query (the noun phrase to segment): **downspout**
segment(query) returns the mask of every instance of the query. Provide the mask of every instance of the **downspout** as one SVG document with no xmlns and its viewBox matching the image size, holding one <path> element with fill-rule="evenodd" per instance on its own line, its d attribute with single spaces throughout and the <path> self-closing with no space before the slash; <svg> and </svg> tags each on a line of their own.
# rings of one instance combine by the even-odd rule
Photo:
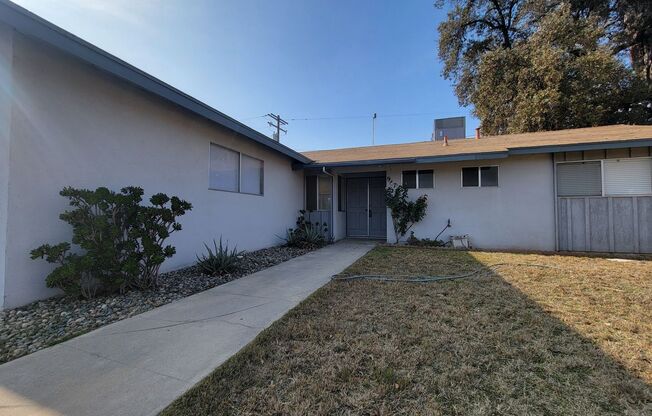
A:
<svg viewBox="0 0 652 416">
<path fill-rule="evenodd" d="M 330 176 L 332 180 L 331 181 L 331 199 L 330 220 L 331 220 L 329 228 L 330 240 L 334 241 L 334 209 L 335 187 L 335 181 L 336 175 L 327 172 L 326 167 L 322 167 L 322 172 L 326 175 Z"/>
</svg>

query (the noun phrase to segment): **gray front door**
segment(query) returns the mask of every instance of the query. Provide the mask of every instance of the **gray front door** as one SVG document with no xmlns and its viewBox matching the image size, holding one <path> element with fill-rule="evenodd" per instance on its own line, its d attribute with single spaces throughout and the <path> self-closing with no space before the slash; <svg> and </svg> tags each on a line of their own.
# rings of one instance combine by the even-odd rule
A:
<svg viewBox="0 0 652 416">
<path fill-rule="evenodd" d="M 360 178 L 352 177 L 347 179 L 347 236 L 352 237 L 371 237 L 386 238 L 386 208 L 384 200 L 385 177 L 364 177 Z"/>
<path fill-rule="evenodd" d="M 368 178 L 347 178 L 347 207 L 346 211 L 347 221 L 347 235 L 351 237 L 368 237 Z"/>
</svg>

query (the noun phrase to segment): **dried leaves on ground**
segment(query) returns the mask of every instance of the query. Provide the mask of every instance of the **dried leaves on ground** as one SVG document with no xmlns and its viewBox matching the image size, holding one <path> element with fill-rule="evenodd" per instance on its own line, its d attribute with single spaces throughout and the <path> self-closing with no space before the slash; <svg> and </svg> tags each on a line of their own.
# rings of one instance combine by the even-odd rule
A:
<svg viewBox="0 0 652 416">
<path fill-rule="evenodd" d="M 255 415 L 300 414 L 445 414 L 468 415 L 505 414 L 564 414 L 569 415 L 652 414 L 652 261 L 619 262 L 598 258 L 455 251 L 424 248 L 379 247 L 350 267 L 345 273 L 454 275 L 479 270 L 474 278 L 425 284 L 360 281 L 330 283 L 285 316 L 165 411 L 165 415 L 225 414 Z M 511 263 L 496 269 L 487 267 L 497 263 Z M 552 267 L 529 267 L 531 263 Z"/>
</svg>

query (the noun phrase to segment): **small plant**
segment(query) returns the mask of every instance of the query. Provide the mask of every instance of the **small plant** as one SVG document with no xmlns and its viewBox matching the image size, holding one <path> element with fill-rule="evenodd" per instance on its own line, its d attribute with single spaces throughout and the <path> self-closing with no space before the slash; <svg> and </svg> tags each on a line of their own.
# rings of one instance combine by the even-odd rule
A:
<svg viewBox="0 0 652 416">
<path fill-rule="evenodd" d="M 242 257 L 243 252 L 239 252 L 236 247 L 229 249 L 228 244 L 229 243 L 223 244 L 221 237 L 218 244 L 214 239 L 213 242 L 214 249 L 211 249 L 205 242 L 204 245 L 207 252 L 201 256 L 197 255 L 197 265 L 202 272 L 209 275 L 216 276 L 238 270 L 239 262 Z"/>
<path fill-rule="evenodd" d="M 293 247 L 313 249 L 321 247 L 327 244 L 328 227 L 326 223 L 322 223 L 318 222 L 312 223 L 305 218 L 305 211 L 301 210 L 296 222 L 296 228 L 291 228 L 287 230 L 286 235 L 283 239 L 288 247 Z"/>
<path fill-rule="evenodd" d="M 144 189 L 136 187 L 125 187 L 118 194 L 103 187 L 91 190 L 66 187 L 59 194 L 67 198 L 72 209 L 61 214 L 59 218 L 70 224 L 73 230 L 72 243 L 80 248 L 72 254 L 70 243 L 66 242 L 54 245 L 45 244 L 31 251 L 31 259 L 41 258 L 58 265 L 46 278 L 46 286 L 58 288 L 71 295 L 92 298 L 98 293 L 122 292 L 130 288 L 148 288 L 156 286 L 160 267 L 164 260 L 175 255 L 175 247 L 163 244 L 172 232 L 182 230 L 177 218 L 193 208 L 191 204 L 178 198 L 159 193 L 150 198 L 151 207 L 141 205 Z"/>
<path fill-rule="evenodd" d="M 408 201 L 408 190 L 405 186 L 394 183 L 388 178 L 388 185 L 385 190 L 385 201 L 387 206 L 391 212 L 391 216 L 397 244 L 400 240 L 412 227 L 412 226 L 420 221 L 425 217 L 427 208 L 427 195 L 423 195 L 419 197 L 414 201 Z"/>
</svg>

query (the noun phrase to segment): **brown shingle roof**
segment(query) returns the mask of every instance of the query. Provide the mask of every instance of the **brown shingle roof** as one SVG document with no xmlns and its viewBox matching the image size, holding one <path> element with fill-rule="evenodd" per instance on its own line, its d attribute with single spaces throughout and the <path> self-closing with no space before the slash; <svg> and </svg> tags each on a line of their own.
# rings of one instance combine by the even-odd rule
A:
<svg viewBox="0 0 652 416">
<path fill-rule="evenodd" d="M 524 152 L 537 153 L 537 148 L 542 147 L 541 152 L 550 152 L 549 147 L 580 145 L 603 144 L 608 146 L 623 142 L 624 147 L 634 141 L 652 140 L 652 126 L 630 125 L 612 125 L 607 126 L 532 133 L 514 134 L 498 136 L 485 136 L 478 140 L 472 139 L 449 140 L 449 145 L 444 147 L 442 141 L 433 142 L 429 141 L 327 150 L 302 152 L 302 154 L 319 164 L 336 164 L 360 162 L 402 160 L 423 158 L 444 159 L 455 156 L 469 156 L 490 153 Z"/>
</svg>

